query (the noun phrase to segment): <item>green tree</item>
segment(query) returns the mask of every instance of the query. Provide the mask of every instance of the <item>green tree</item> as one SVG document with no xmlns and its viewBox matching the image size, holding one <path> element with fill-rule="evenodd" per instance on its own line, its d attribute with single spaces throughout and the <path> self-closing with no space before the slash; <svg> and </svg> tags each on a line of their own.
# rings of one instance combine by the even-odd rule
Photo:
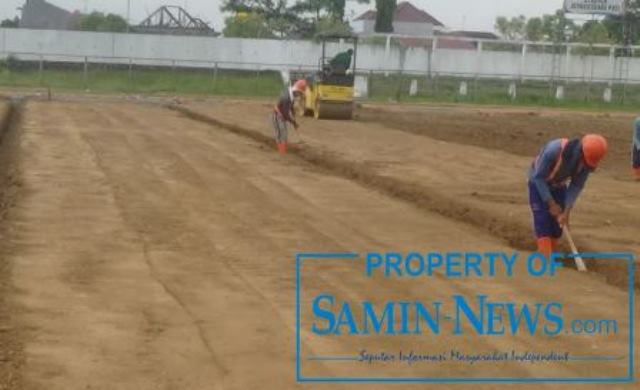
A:
<svg viewBox="0 0 640 390">
<path fill-rule="evenodd" d="M 20 19 L 17 16 L 12 19 L 6 19 L 1 21 L 0 23 L 0 27 L 3 28 L 18 28 Z"/>
<path fill-rule="evenodd" d="M 391 33 L 394 31 L 393 26 L 393 20 L 395 12 L 396 6 L 396 0 L 376 0 L 376 9 L 377 11 L 375 24 L 374 28 L 375 32 L 384 33 Z"/>
<path fill-rule="evenodd" d="M 640 0 L 630 0 L 625 15 L 619 16 L 608 16 L 604 19 L 603 24 L 607 30 L 610 38 L 617 44 L 625 44 L 629 43 L 634 45 L 640 43 Z"/>
<path fill-rule="evenodd" d="M 542 19 L 539 17 L 535 17 L 529 19 L 526 23 L 525 32 L 525 36 L 527 40 L 532 41 L 539 41 L 543 40 L 544 36 L 544 32 Z"/>
<path fill-rule="evenodd" d="M 352 30 L 350 26 L 347 22 L 341 20 L 337 20 L 330 17 L 326 17 L 320 19 L 315 25 L 315 34 L 324 33 L 343 35 L 351 34 Z"/>
<path fill-rule="evenodd" d="M 300 14 L 311 14 L 315 22 L 319 21 L 323 14 L 326 8 L 326 0 L 302 0 L 304 1 L 299 1 L 290 8 L 291 11 Z"/>
<path fill-rule="evenodd" d="M 330 18 L 335 21 L 344 21 L 345 10 L 346 4 L 346 0 L 327 0 L 327 8 L 326 8 Z"/>
<path fill-rule="evenodd" d="M 310 14 L 314 21 L 314 23 L 319 21 L 323 17 L 328 17 L 337 21 L 343 21 L 345 13 L 346 0 L 300 0 L 290 8 L 290 11 L 298 13 Z M 368 0 L 364 1 L 368 4 Z M 363 2 L 362 0 L 358 2 Z"/>
<path fill-rule="evenodd" d="M 577 41 L 590 44 L 603 44 L 612 43 L 609 33 L 605 25 L 598 21 L 587 21 L 581 28 L 578 34 Z"/>
<path fill-rule="evenodd" d="M 225 19 L 225 26 L 223 30 L 223 35 L 226 37 L 251 38 L 274 38 L 275 36 L 269 27 L 268 27 L 264 16 L 259 14 L 242 12 Z"/>
<path fill-rule="evenodd" d="M 80 18 L 76 27 L 80 30 L 85 31 L 114 32 L 123 32 L 127 30 L 127 23 L 125 19 L 120 16 L 113 14 L 106 14 L 99 12 L 94 12 L 88 15 L 84 15 Z"/>
<path fill-rule="evenodd" d="M 563 10 L 559 10 L 554 14 L 544 14 L 541 18 L 537 17 L 528 20 L 523 16 L 509 18 L 502 16 L 496 18 L 495 29 L 505 38 L 511 40 L 519 40 L 525 38 L 532 41 L 541 41 L 564 42 L 568 38 L 570 42 L 576 38 L 580 29 L 576 26 L 574 22 L 566 17 Z"/>
<path fill-rule="evenodd" d="M 525 35 L 526 17 L 521 15 L 517 17 L 513 17 L 509 19 L 505 17 L 500 17 L 496 18 L 495 27 L 498 32 L 505 38 L 509 40 L 519 40 L 523 39 Z"/>
<path fill-rule="evenodd" d="M 285 0 L 225 0 L 220 10 L 227 12 L 233 12 L 237 15 L 251 15 L 250 19 L 244 21 L 233 18 L 226 18 L 225 36 L 257 37 L 258 33 L 260 37 L 287 37 L 310 38 L 319 32 L 327 32 L 346 33 L 352 31 L 344 19 L 346 0 L 299 0 L 289 8 Z M 244 22 L 249 24 L 246 32 L 241 31 Z M 370 0 L 357 0 L 362 3 Z"/>
<path fill-rule="evenodd" d="M 293 34 L 304 24 L 298 14 L 287 7 L 287 0 L 225 0 L 220 8 L 224 12 L 232 12 L 236 14 L 243 13 L 249 13 L 259 15 L 263 18 L 266 25 L 274 34 L 280 37 L 285 37 Z"/>
<path fill-rule="evenodd" d="M 545 40 L 557 43 L 564 42 L 567 40 L 571 41 L 575 38 L 578 29 L 574 22 L 566 17 L 563 10 L 558 10 L 554 15 L 543 15 L 542 21 Z"/>
</svg>

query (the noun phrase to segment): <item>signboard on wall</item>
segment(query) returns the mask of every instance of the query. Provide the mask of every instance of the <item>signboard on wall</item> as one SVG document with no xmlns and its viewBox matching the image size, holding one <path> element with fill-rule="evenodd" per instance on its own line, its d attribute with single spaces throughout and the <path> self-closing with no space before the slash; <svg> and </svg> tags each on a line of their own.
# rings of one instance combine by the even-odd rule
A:
<svg viewBox="0 0 640 390">
<path fill-rule="evenodd" d="M 564 0 L 564 10 L 569 13 L 584 14 L 618 15 L 624 14 L 625 6 L 625 0 Z"/>
</svg>

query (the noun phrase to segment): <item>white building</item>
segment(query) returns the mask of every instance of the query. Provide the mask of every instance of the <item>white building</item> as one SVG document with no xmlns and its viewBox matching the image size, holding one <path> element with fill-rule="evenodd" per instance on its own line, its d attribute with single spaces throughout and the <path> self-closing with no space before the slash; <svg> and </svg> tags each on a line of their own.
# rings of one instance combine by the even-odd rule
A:
<svg viewBox="0 0 640 390">
<path fill-rule="evenodd" d="M 393 23 L 394 33 L 397 34 L 417 36 L 432 36 L 436 30 L 442 29 L 445 26 L 438 20 L 431 15 L 408 2 L 402 2 L 397 5 L 395 12 Z M 364 35 L 369 35 L 375 33 L 374 29 L 376 17 L 376 10 L 369 10 L 359 16 L 351 22 L 351 26 L 355 34 Z"/>
</svg>

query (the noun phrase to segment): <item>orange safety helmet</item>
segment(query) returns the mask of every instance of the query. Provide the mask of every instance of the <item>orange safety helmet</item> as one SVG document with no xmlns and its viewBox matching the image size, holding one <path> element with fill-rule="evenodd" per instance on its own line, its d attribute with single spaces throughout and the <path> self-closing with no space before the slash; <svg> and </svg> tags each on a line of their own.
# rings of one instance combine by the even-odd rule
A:
<svg viewBox="0 0 640 390">
<path fill-rule="evenodd" d="M 582 139 L 582 148 L 585 164 L 594 170 L 598 165 L 602 159 L 606 156 L 608 149 L 608 145 L 606 140 L 603 136 L 595 134 L 587 134 Z"/>
<path fill-rule="evenodd" d="M 293 91 L 301 92 L 304 93 L 307 88 L 307 83 L 305 79 L 300 79 L 295 82 L 293 86 Z"/>
</svg>

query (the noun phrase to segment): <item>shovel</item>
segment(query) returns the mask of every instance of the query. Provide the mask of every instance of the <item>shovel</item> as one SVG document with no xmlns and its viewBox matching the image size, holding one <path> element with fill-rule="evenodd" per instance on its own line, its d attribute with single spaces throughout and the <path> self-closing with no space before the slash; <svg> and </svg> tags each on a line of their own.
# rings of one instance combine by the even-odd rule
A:
<svg viewBox="0 0 640 390">
<path fill-rule="evenodd" d="M 586 272 L 587 270 L 586 266 L 583 259 L 582 258 L 579 254 L 575 244 L 568 226 L 564 226 L 564 232 L 568 241 L 574 256 L 574 258 L 577 268 L 580 272 Z"/>
</svg>

